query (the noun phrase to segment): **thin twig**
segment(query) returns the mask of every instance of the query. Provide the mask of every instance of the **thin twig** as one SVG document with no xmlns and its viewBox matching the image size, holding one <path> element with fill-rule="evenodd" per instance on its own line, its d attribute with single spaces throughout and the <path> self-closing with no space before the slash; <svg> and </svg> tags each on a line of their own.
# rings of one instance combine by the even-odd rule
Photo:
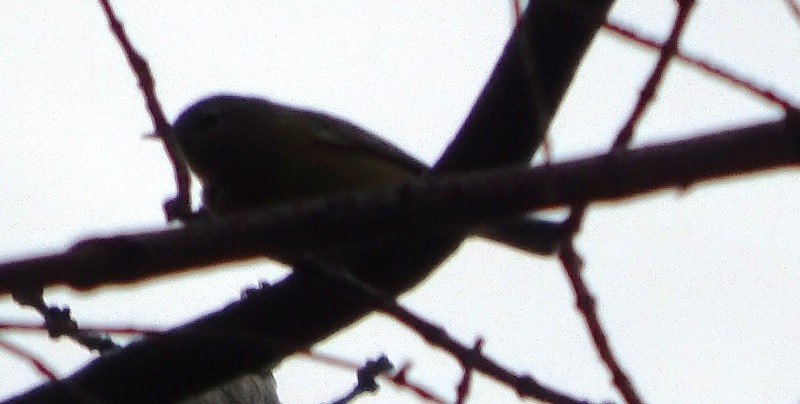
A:
<svg viewBox="0 0 800 404">
<path fill-rule="evenodd" d="M 400 370 L 394 375 L 383 375 L 397 387 L 409 390 L 415 394 L 420 398 L 437 403 L 443 404 L 447 402 L 444 398 L 439 397 L 432 392 L 417 383 L 411 382 L 404 375 L 400 378 L 396 377 Z M 353 371 L 357 371 L 360 365 L 350 360 L 328 354 L 324 354 L 317 351 L 304 351 L 299 353 L 315 361 L 335 367 Z M 410 365 L 404 365 L 401 370 L 405 369 Z"/>
<path fill-rule="evenodd" d="M 460 361 L 462 368 L 462 379 L 457 387 L 456 404 L 464 404 L 469 394 L 471 386 L 473 372 L 473 368 L 470 364 Z M 477 338 L 473 346 L 473 352 L 480 354 L 481 349 L 484 341 L 483 338 Z"/>
<path fill-rule="evenodd" d="M 188 168 L 178 157 L 177 144 L 172 134 L 171 126 L 166 119 L 155 91 L 155 84 L 146 59 L 136 51 L 124 30 L 122 23 L 117 17 L 108 0 L 99 0 L 108 21 L 110 29 L 119 43 L 125 55 L 143 93 L 147 109 L 155 129 L 155 133 L 163 142 L 166 154 L 174 168 L 177 194 L 174 199 L 165 202 L 164 207 L 166 217 L 168 221 L 175 219 L 183 219 L 189 217 L 191 213 L 191 182 Z"/>
<path fill-rule="evenodd" d="M 41 374 L 48 379 L 53 381 L 58 380 L 58 377 L 54 371 L 34 354 L 12 343 L 0 339 L 0 348 L 28 362 Z"/>
<path fill-rule="evenodd" d="M 488 376 L 505 384 L 514 389 L 516 393 L 522 397 L 535 398 L 546 402 L 557 403 L 581 403 L 585 401 L 567 395 L 545 386 L 537 381 L 532 376 L 516 374 L 501 365 L 485 355 L 459 343 L 442 328 L 419 317 L 398 305 L 394 303 L 384 305 L 382 310 L 389 314 L 414 330 L 429 343 L 449 352 L 461 361 Z"/>
<path fill-rule="evenodd" d="M 357 372 L 357 376 L 358 382 L 350 392 L 343 397 L 332 402 L 331 404 L 348 404 L 364 393 L 368 393 L 377 391 L 379 387 L 375 379 L 379 376 L 387 374 L 392 371 L 394 367 L 386 356 L 382 356 L 377 359 L 368 361 L 365 365 L 358 367 Z"/>
<path fill-rule="evenodd" d="M 296 265 L 295 268 L 331 284 L 330 287 L 334 287 L 351 290 L 374 302 L 378 309 L 391 316 L 410 328 L 432 345 L 440 348 L 450 353 L 460 361 L 464 367 L 473 368 L 490 377 L 513 388 L 518 395 L 553 403 L 584 403 L 585 401 L 574 398 L 541 384 L 529 375 L 518 375 L 503 367 L 476 349 L 462 345 L 447 333 L 445 329 L 418 316 L 400 305 L 390 296 L 349 275 L 346 271 L 315 263 L 309 263 L 301 267 Z"/>
<path fill-rule="evenodd" d="M 91 330 L 81 329 L 76 322 L 71 316 L 71 310 L 67 307 L 48 306 L 43 299 L 41 288 L 23 288 L 15 291 L 12 295 L 14 299 L 19 305 L 33 308 L 44 318 L 46 329 L 51 339 L 55 339 L 65 336 L 88 349 L 104 354 L 120 348 L 108 335 Z"/>
<path fill-rule="evenodd" d="M 634 132 L 635 127 L 641 119 L 644 113 L 649 106 L 657 91 L 658 87 L 663 80 L 663 76 L 670 61 L 677 51 L 680 36 L 685 28 L 689 16 L 694 4 L 694 0 L 679 0 L 678 12 L 674 22 L 673 27 L 667 40 L 661 48 L 658 60 L 648 80 L 640 92 L 640 96 L 635 106 L 628 119 L 615 140 L 613 146 L 615 148 L 624 148 L 631 142 Z"/>
<path fill-rule="evenodd" d="M 632 404 L 642 403 L 642 399 L 611 349 L 608 338 L 599 319 L 595 299 L 582 277 L 583 261 L 574 249 L 573 236 L 562 245 L 559 257 L 575 295 L 577 308 L 582 315 L 589 331 L 598 354 L 612 374 L 613 383 L 626 402 Z M 613 144 L 611 149 L 624 149 L 632 140 L 635 128 L 655 95 L 670 61 L 677 51 L 680 36 L 685 27 L 694 4 L 694 0 L 679 0 L 678 12 L 668 39 L 661 48 L 659 58 L 648 80 L 641 91 L 640 96 L 626 123 L 620 131 Z M 576 235 L 589 204 L 583 203 L 572 208 L 571 214 L 565 223 L 569 234 Z"/>
<path fill-rule="evenodd" d="M 433 393 L 416 383 L 408 381 L 404 373 L 400 378 L 396 375 L 405 370 L 411 365 L 405 364 L 393 375 L 383 375 L 386 379 L 392 382 L 395 386 L 409 390 L 415 394 L 420 398 L 437 403 L 442 404 L 447 402 L 444 398 L 438 397 Z M 360 365 L 350 360 L 332 355 L 328 354 L 324 354 L 317 351 L 302 351 L 297 354 L 304 355 L 313 360 L 324 364 L 342 369 L 353 371 L 357 371 Z"/>
<path fill-rule="evenodd" d="M 514 26 L 519 23 L 522 13 L 522 9 L 521 0 L 510 0 L 513 20 Z"/>
<path fill-rule="evenodd" d="M 395 384 L 407 387 L 415 393 L 419 398 L 438 404 L 444 404 L 448 402 L 440 397 L 435 396 L 427 390 L 413 383 L 408 381 L 408 374 L 413 366 L 409 363 L 405 363 L 400 368 L 395 375 L 391 376 L 391 379 Z"/>
<path fill-rule="evenodd" d="M 785 1 L 791 12 L 793 16 L 798 23 L 800 23 L 800 5 L 794 0 L 785 0 Z"/>
<path fill-rule="evenodd" d="M 673 56 L 678 60 L 728 83 L 733 86 L 742 89 L 767 102 L 775 104 L 786 110 L 793 107 L 792 102 L 770 90 L 760 87 L 751 81 L 741 77 L 729 70 L 710 61 L 703 60 L 696 56 L 693 56 L 683 51 L 679 51 Z M 623 26 L 618 23 L 607 22 L 604 26 L 607 30 L 624 38 L 649 48 L 659 50 L 664 45 L 652 37 L 648 37 L 629 28 Z"/>
<path fill-rule="evenodd" d="M 114 327 L 106 326 L 88 326 L 84 325 L 82 329 L 93 332 L 117 335 L 154 335 L 162 332 L 162 330 L 150 329 L 145 329 L 140 327 L 128 326 L 118 326 Z M 0 330 L 4 330 L 18 332 L 39 332 L 47 329 L 46 326 L 39 323 L 35 324 L 18 322 L 0 321 Z"/>
</svg>

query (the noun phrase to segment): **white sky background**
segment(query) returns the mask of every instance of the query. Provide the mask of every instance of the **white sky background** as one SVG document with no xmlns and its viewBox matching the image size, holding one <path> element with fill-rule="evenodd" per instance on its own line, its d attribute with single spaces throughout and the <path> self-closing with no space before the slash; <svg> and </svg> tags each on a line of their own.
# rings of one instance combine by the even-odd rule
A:
<svg viewBox="0 0 800 404">
<path fill-rule="evenodd" d="M 600 314 L 619 359 L 647 402 L 797 402 L 800 398 L 799 258 L 798 171 L 787 170 L 651 195 L 615 204 L 593 205 L 577 244 L 586 262 L 585 274 L 598 300 Z M 197 2 L 118 1 L 114 4 L 135 46 L 148 58 L 157 83 L 157 91 L 170 120 L 199 97 L 221 91 L 250 93 L 329 111 L 374 130 L 427 162 L 433 162 L 456 131 L 493 66 L 511 28 L 510 7 L 503 1 L 369 1 Z M 161 202 L 173 194 L 172 174 L 159 144 L 140 140 L 152 127 L 135 80 L 96 2 L 3 0 L 0 4 L 0 213 L 0 259 L 57 251 L 86 236 L 164 227 Z M 466 344 L 483 335 L 486 353 L 510 368 L 581 398 L 618 400 L 606 369 L 599 363 L 557 261 L 527 256 L 487 243 L 471 241 L 423 285 L 403 297 L 406 306 L 445 327 Z M 800 26 L 781 0 L 756 1 L 700 0 L 680 48 L 717 62 L 796 101 L 800 99 Z M 47 291 L 48 302 L 69 305 L 80 322 L 95 325 L 129 325 L 164 329 L 220 307 L 263 278 L 278 279 L 283 270 L 260 261 L 254 265 L 238 265 L 130 286 L 77 294 L 63 289 Z M 605 151 L 626 117 L 655 59 L 655 54 L 602 32 L 593 46 L 550 133 L 557 159 Z M 680 64 L 672 64 L 660 94 L 637 132 L 638 145 L 721 127 L 778 118 L 781 111 Z M 316 348 L 360 362 L 385 352 L 396 365 L 412 360 L 411 379 L 452 400 L 461 370 L 452 358 L 427 346 L 410 331 L 383 316 L 373 315 Z M 354 383 L 354 375 L 302 360 L 288 360 L 277 371 L 280 395 L 285 403 L 318 403 L 341 395 Z M 675 11 L 671 0 L 618 0 L 611 19 L 665 38 Z M 29 348 L 65 376 L 91 356 L 69 342 L 50 342 L 42 334 L 5 332 L 0 336 Z M 23 391 L 42 380 L 27 363 L 0 352 L 0 397 Z M 479 378 L 472 391 L 472 402 L 514 402 L 517 396 L 507 387 Z M 40 319 L 4 297 L 0 302 L 0 321 Z M 415 399 L 383 382 L 383 390 L 362 403 L 409 402 Z"/>
</svg>

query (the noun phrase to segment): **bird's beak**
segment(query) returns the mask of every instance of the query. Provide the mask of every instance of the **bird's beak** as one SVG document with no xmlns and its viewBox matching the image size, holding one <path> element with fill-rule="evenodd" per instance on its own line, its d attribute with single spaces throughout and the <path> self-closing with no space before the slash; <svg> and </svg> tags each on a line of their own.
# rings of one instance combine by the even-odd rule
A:
<svg viewBox="0 0 800 404">
<path fill-rule="evenodd" d="M 151 133 L 146 133 L 142 135 L 142 139 L 147 140 L 163 140 L 162 136 L 156 132 L 149 132 Z"/>
</svg>

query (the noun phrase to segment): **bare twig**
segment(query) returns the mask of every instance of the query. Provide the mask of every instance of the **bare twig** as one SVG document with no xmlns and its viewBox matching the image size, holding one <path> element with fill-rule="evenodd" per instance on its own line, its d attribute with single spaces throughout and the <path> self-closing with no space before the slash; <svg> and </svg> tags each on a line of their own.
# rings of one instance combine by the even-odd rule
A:
<svg viewBox="0 0 800 404">
<path fill-rule="evenodd" d="M 460 361 L 462 368 L 462 379 L 457 387 L 455 404 L 464 404 L 469 394 L 472 380 L 473 368 L 470 364 L 462 361 Z M 472 349 L 476 354 L 480 354 L 481 349 L 484 342 L 482 338 L 477 338 Z"/>
<path fill-rule="evenodd" d="M 641 404 L 642 399 L 611 349 L 607 335 L 600 321 L 596 307 L 596 301 L 582 277 L 583 261 L 574 248 L 572 237 L 568 241 L 563 243 L 559 256 L 575 295 L 577 308 L 582 315 L 600 357 L 613 376 L 613 384 L 628 404 Z M 685 27 L 694 4 L 694 0 L 678 0 L 678 12 L 668 39 L 661 48 L 659 58 L 649 78 L 640 93 L 640 97 L 626 122 L 613 143 L 612 150 L 618 150 L 626 148 L 633 138 L 634 130 L 655 95 L 670 61 L 677 51 L 680 36 Z M 589 203 L 583 203 L 573 207 L 565 225 L 573 237 L 578 232 Z"/>
<path fill-rule="evenodd" d="M 408 374 L 413 366 L 409 363 L 405 363 L 400 368 L 391 378 L 395 384 L 404 386 L 412 390 L 419 398 L 439 404 L 444 404 L 448 402 L 441 397 L 437 397 L 427 390 L 413 383 L 408 381 Z"/>
<path fill-rule="evenodd" d="M 795 1 L 797 0 L 785 0 L 786 3 L 795 19 L 799 24 L 800 22 L 800 5 Z"/>
<path fill-rule="evenodd" d="M 679 38 L 682 33 L 694 4 L 694 0 L 679 0 L 678 12 L 674 22 L 673 27 L 667 40 L 661 48 L 658 60 L 648 80 L 640 92 L 640 96 L 633 110 L 630 114 L 628 119 L 615 140 L 613 146 L 615 148 L 621 148 L 626 147 L 631 142 L 636 124 L 640 121 L 646 109 L 650 104 L 657 91 L 659 84 L 663 81 L 663 77 L 670 60 L 677 53 Z"/>
<path fill-rule="evenodd" d="M 109 27 L 119 43 L 132 69 L 138 80 L 139 86 L 143 93 L 148 111 L 155 129 L 155 133 L 164 143 L 166 153 L 174 169 L 177 192 L 176 198 L 165 202 L 164 207 L 165 214 L 168 221 L 175 219 L 185 219 L 191 215 L 191 195 L 190 191 L 191 183 L 188 168 L 178 157 L 177 144 L 172 134 L 171 126 L 166 119 L 155 92 L 155 84 L 146 59 L 137 52 L 128 38 L 120 21 L 115 14 L 108 0 L 99 0 L 110 26 Z"/>
<path fill-rule="evenodd" d="M 516 25 L 519 21 L 521 17 L 522 13 L 522 9 L 521 0 L 510 0 L 511 9 L 513 20 L 514 25 Z"/>
<path fill-rule="evenodd" d="M 53 370 L 34 354 L 10 342 L 0 339 L 0 349 L 12 354 L 28 362 L 43 376 L 50 380 L 58 380 L 58 377 Z"/>
<path fill-rule="evenodd" d="M 368 361 L 365 365 L 357 368 L 357 385 L 345 396 L 332 402 L 332 404 L 347 404 L 351 402 L 359 396 L 365 393 L 377 391 L 379 387 L 375 379 L 379 376 L 386 374 L 392 371 L 394 367 L 386 356 L 382 356 L 377 359 Z"/>
<path fill-rule="evenodd" d="M 678 51 L 675 55 L 675 58 L 693 67 L 709 74 L 719 79 L 727 82 L 731 85 L 746 91 L 752 95 L 767 102 L 778 105 L 785 110 L 794 108 L 793 104 L 788 100 L 772 91 L 765 88 L 760 87 L 751 81 L 741 77 L 729 70 L 710 61 L 706 61 L 682 51 Z M 629 28 L 624 27 L 617 23 L 607 22 L 603 27 L 611 32 L 621 36 L 626 39 L 652 49 L 660 50 L 663 45 L 658 40 L 648 37 Z"/>
<path fill-rule="evenodd" d="M 418 396 L 419 398 L 434 402 L 443 404 L 447 402 L 444 398 L 438 397 L 432 392 L 416 383 L 409 381 L 404 374 L 401 378 L 396 376 L 408 365 L 405 365 L 393 375 L 382 375 L 388 380 L 398 387 L 409 390 Z M 304 351 L 299 353 L 304 355 L 315 361 L 332 366 L 347 370 L 356 371 L 359 369 L 359 364 L 346 359 L 328 354 L 324 354 L 316 351 Z"/>
<path fill-rule="evenodd" d="M 552 403 L 583 403 L 586 401 L 577 399 L 542 384 L 529 375 L 518 375 L 500 365 L 495 361 L 481 353 L 478 346 L 471 348 L 463 345 L 450 336 L 445 329 L 416 315 L 396 302 L 393 297 L 359 280 L 338 268 L 332 268 L 318 263 L 309 263 L 303 266 L 303 274 L 312 273 L 316 278 L 328 283 L 333 287 L 351 291 L 360 295 L 380 310 L 412 329 L 430 344 L 445 350 L 455 356 L 465 369 L 474 369 L 514 389 L 518 395 Z"/>
<path fill-rule="evenodd" d="M 82 329 L 98 333 L 102 333 L 116 335 L 156 335 L 164 330 L 146 329 L 140 327 L 126 326 L 87 326 L 83 325 Z M 28 332 L 36 332 L 47 331 L 46 325 L 29 323 L 18 322 L 0 321 L 0 330 Z"/>
<path fill-rule="evenodd" d="M 71 316 L 71 311 L 68 307 L 60 308 L 62 307 L 49 306 L 44 302 L 43 297 L 42 289 L 38 288 L 23 288 L 15 291 L 12 295 L 16 302 L 21 305 L 30 307 L 34 309 L 44 318 L 46 327 L 50 338 L 55 339 L 64 336 L 69 338 L 88 349 L 96 351 L 100 353 L 107 353 L 116 349 L 121 347 L 112 341 L 108 335 L 97 332 L 93 330 L 82 329 L 78 327 L 77 323 Z"/>
</svg>

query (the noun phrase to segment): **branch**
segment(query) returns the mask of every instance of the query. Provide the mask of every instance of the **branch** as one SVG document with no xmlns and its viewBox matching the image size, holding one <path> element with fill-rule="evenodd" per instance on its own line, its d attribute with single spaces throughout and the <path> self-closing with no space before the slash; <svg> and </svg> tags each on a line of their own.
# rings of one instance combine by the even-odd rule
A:
<svg viewBox="0 0 800 404">
<path fill-rule="evenodd" d="M 541 142 L 583 56 L 597 30 L 603 23 L 613 0 L 537 0 L 530 3 L 483 90 L 453 142 L 451 142 L 432 170 L 437 173 L 459 172 L 504 167 L 515 164 L 527 165 Z"/>
<path fill-rule="evenodd" d="M 177 192 L 176 197 L 164 203 L 165 218 L 170 221 L 176 218 L 186 218 L 191 210 L 191 183 L 188 166 L 178 158 L 178 147 L 170 126 L 165 117 L 155 92 L 155 83 L 146 59 L 138 53 L 125 32 L 123 25 L 114 12 L 108 0 L 100 0 L 100 4 L 108 21 L 110 29 L 119 43 L 127 59 L 133 73 L 137 78 L 139 86 L 142 91 L 147 109 L 153 123 L 157 137 L 163 140 L 165 151 L 174 169 Z"/>
<path fill-rule="evenodd" d="M 796 107 L 784 96 L 770 89 L 760 86 L 752 81 L 738 75 L 729 69 L 709 60 L 704 60 L 698 57 L 682 51 L 678 50 L 673 57 L 695 69 L 696 69 L 728 84 L 766 102 L 775 104 L 786 110 Z M 653 38 L 617 23 L 609 23 L 604 26 L 607 30 L 628 40 L 651 49 L 660 50 L 664 44 Z"/>
<path fill-rule="evenodd" d="M 627 404 L 641 404 L 642 399 L 611 349 L 606 333 L 599 319 L 596 302 L 582 276 L 583 261 L 573 247 L 574 237 L 580 226 L 587 210 L 587 203 L 572 206 L 566 222 L 571 234 L 570 239 L 562 244 L 559 258 L 566 273 L 575 294 L 577 308 L 583 317 L 591 336 L 597 352 L 611 373 L 614 385 Z M 626 122 L 613 143 L 612 148 L 619 150 L 627 148 L 633 137 L 635 129 L 655 96 L 670 62 L 677 52 L 679 39 L 685 28 L 691 11 L 694 6 L 694 0 L 679 0 L 677 14 L 670 35 L 660 50 L 658 59 L 647 81 L 640 92 L 640 96 Z"/>
<path fill-rule="evenodd" d="M 267 256 L 278 257 L 290 262 L 311 254 L 332 254 L 349 246 L 369 244 L 380 240 L 397 243 L 424 235 L 442 236 L 530 211 L 594 201 L 611 201 L 673 187 L 684 188 L 700 182 L 783 167 L 796 167 L 800 158 L 800 132 L 791 119 L 724 131 L 695 138 L 631 150 L 618 150 L 607 154 L 530 169 L 505 170 L 444 178 L 432 178 L 424 182 L 404 185 L 380 192 L 342 196 L 238 216 L 224 221 L 194 225 L 187 228 L 85 240 L 64 253 L 0 264 L 0 294 L 20 288 L 63 284 L 78 289 L 86 289 L 114 282 L 132 282 L 156 275 L 237 260 Z M 370 268 L 364 279 L 379 284 L 386 290 L 402 291 L 411 286 L 406 280 L 388 278 L 392 272 Z"/>
</svg>

